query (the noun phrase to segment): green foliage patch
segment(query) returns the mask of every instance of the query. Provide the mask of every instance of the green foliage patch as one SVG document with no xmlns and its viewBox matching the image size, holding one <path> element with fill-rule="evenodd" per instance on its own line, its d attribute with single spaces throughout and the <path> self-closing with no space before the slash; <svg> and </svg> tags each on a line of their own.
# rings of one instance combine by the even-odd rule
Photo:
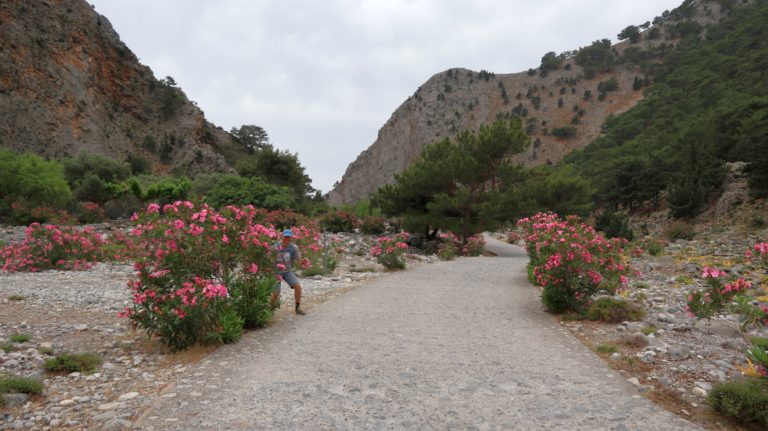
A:
<svg viewBox="0 0 768 431">
<path fill-rule="evenodd" d="M 716 383 L 708 395 L 707 400 L 713 409 L 744 424 L 758 425 L 763 429 L 768 428 L 768 383 L 765 379 L 747 378 L 746 379 L 722 383 Z"/>
<path fill-rule="evenodd" d="M 645 311 L 635 304 L 628 302 L 611 298 L 600 298 L 589 304 L 585 312 L 585 316 L 590 320 L 601 321 L 609 323 L 619 323 L 625 321 L 638 321 L 645 317 Z"/>
<path fill-rule="evenodd" d="M 55 372 L 79 372 L 90 373 L 95 371 L 103 363 L 103 359 L 98 355 L 94 353 L 80 353 L 76 354 L 61 354 L 53 358 L 46 360 L 43 367 L 48 371 Z"/>
</svg>

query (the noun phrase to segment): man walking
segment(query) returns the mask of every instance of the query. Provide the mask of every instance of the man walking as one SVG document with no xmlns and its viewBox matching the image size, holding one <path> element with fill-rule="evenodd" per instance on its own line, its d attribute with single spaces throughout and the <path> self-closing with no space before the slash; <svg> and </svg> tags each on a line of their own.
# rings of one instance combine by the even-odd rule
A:
<svg viewBox="0 0 768 431">
<path fill-rule="evenodd" d="M 281 290 L 281 280 L 285 280 L 294 291 L 295 303 L 295 313 L 298 315 L 304 315 L 305 313 L 300 306 L 302 287 L 297 278 L 293 270 L 293 265 L 301 260 L 301 255 L 298 246 L 292 243 L 292 230 L 286 229 L 283 233 L 282 241 L 277 242 L 274 247 L 276 254 L 276 261 L 279 281 L 273 286 L 270 302 L 270 308 L 275 309 L 278 302 Z"/>
</svg>

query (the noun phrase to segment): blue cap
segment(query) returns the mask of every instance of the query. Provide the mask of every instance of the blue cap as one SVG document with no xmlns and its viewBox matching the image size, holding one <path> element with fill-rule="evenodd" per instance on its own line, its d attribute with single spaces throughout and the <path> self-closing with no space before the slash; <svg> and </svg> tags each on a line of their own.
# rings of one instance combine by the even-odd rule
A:
<svg viewBox="0 0 768 431">
<path fill-rule="evenodd" d="M 285 231 L 284 229 L 283 236 L 286 237 L 292 237 L 293 235 L 291 230 L 290 229 L 286 229 Z"/>
</svg>

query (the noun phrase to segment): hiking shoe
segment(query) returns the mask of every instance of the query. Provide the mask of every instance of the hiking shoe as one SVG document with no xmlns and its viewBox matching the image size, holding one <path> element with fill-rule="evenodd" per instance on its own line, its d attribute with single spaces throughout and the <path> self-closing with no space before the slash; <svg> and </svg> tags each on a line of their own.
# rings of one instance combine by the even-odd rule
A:
<svg viewBox="0 0 768 431">
<path fill-rule="evenodd" d="M 301 307 L 297 307 L 296 309 L 295 307 L 295 314 L 300 315 L 304 315 L 306 314 Z"/>
</svg>

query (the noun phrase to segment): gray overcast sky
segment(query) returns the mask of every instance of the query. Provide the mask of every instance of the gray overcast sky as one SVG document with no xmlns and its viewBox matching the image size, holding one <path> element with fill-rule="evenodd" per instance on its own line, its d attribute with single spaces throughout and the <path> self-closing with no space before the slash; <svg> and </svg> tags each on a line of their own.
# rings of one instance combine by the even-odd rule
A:
<svg viewBox="0 0 768 431">
<path fill-rule="evenodd" d="M 680 4 L 682 0 L 527 0 L 322 0 L 88 0 L 100 14 L 106 16 L 131 50 L 160 78 L 171 75 L 191 100 L 196 101 L 208 120 L 226 130 L 246 124 L 263 126 L 275 147 L 297 153 L 315 187 L 326 193 L 360 153 L 374 142 L 378 131 L 395 109 L 433 74 L 456 67 L 510 74 L 538 66 L 544 53 L 576 49 L 606 37 L 615 42 L 618 32 L 629 24 L 638 25 Z"/>
</svg>

